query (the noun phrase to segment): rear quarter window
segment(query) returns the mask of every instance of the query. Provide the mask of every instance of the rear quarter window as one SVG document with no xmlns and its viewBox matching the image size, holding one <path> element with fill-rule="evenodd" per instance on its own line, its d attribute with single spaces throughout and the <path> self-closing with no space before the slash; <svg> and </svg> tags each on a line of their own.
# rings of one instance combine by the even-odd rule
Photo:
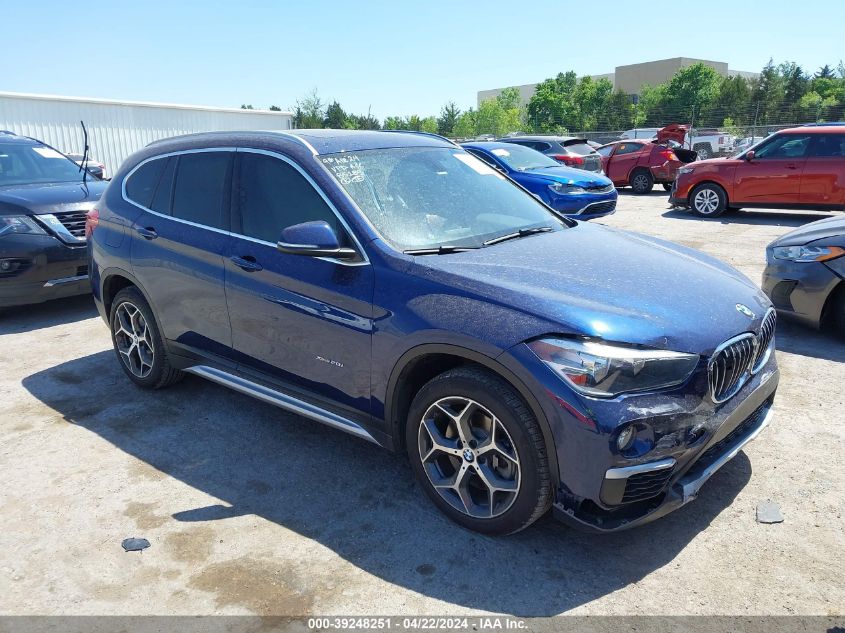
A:
<svg viewBox="0 0 845 633">
<path fill-rule="evenodd" d="M 147 208 L 151 208 L 151 203 L 166 163 L 166 159 L 155 159 L 142 164 L 127 179 L 125 183 L 125 188 L 126 196 L 129 200 Z"/>
</svg>

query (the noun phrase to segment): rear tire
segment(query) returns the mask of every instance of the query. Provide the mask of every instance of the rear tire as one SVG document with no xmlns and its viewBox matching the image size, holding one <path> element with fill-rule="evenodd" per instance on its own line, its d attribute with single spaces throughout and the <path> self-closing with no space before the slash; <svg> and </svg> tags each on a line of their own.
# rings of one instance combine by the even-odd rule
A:
<svg viewBox="0 0 845 633">
<path fill-rule="evenodd" d="M 673 185 L 671 184 L 673 183 L 662 183 L 662 186 L 664 190 L 668 192 L 671 191 Z"/>
<path fill-rule="evenodd" d="M 631 175 L 630 182 L 632 189 L 635 194 L 641 195 L 649 193 L 653 189 L 654 183 L 654 179 L 650 171 L 642 168 L 639 168 L 634 170 Z"/>
<path fill-rule="evenodd" d="M 713 183 L 704 183 L 694 188 L 689 198 L 689 207 L 693 212 L 702 217 L 717 217 L 723 214 L 727 208 L 728 203 L 726 193 L 720 186 Z"/>
<path fill-rule="evenodd" d="M 109 323 L 115 352 L 121 367 L 133 383 L 145 389 L 158 389 L 174 384 L 184 377 L 184 373 L 171 366 L 164 343 L 151 308 L 141 292 L 134 285 L 121 290 L 115 297 L 112 305 Z"/>
<path fill-rule="evenodd" d="M 417 481 L 435 505 L 452 520 L 465 528 L 492 535 L 512 534 L 529 526 L 548 510 L 552 501 L 552 486 L 545 443 L 538 422 L 515 390 L 501 378 L 484 369 L 472 367 L 459 367 L 437 376 L 421 388 L 411 405 L 405 430 L 406 445 L 411 466 Z"/>
</svg>

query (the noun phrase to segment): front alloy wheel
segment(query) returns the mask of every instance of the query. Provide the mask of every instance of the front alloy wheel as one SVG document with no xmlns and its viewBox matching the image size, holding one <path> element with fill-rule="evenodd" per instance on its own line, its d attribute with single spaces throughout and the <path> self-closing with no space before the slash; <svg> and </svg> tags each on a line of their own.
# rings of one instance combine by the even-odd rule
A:
<svg viewBox="0 0 845 633">
<path fill-rule="evenodd" d="M 467 528 L 489 534 L 511 534 L 527 527 L 548 510 L 552 500 L 552 481 L 546 444 L 538 421 L 526 403 L 510 384 L 497 375 L 480 367 L 465 366 L 451 369 L 433 378 L 420 389 L 411 403 L 405 427 L 405 442 L 411 467 L 419 484 L 435 505 L 452 520 Z"/>
<path fill-rule="evenodd" d="M 715 217 L 720 215 L 727 209 L 727 200 L 724 191 L 716 185 L 710 184 L 704 184 L 696 188 L 691 195 L 691 207 L 697 214 L 706 217 Z"/>
<path fill-rule="evenodd" d="M 519 492 L 520 480 L 519 458 L 510 435 L 497 417 L 481 404 L 460 395 L 441 399 L 428 407 L 419 426 L 418 445 L 419 455 L 429 481 L 440 496 L 455 509 L 471 517 L 488 518 L 499 516 L 511 507 Z"/>
</svg>

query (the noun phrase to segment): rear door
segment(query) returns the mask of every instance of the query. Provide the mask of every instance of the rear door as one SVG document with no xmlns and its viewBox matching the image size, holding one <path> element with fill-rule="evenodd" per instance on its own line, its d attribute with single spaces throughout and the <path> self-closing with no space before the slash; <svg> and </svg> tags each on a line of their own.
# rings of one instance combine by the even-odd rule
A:
<svg viewBox="0 0 845 633">
<path fill-rule="evenodd" d="M 643 148 L 643 144 L 638 142 L 621 142 L 616 145 L 613 153 L 607 161 L 606 174 L 616 185 L 623 185 L 628 183 L 629 175 L 638 162 Z"/>
<path fill-rule="evenodd" d="M 261 372 L 281 382 L 301 388 L 357 411 L 370 413 L 370 392 L 373 278 L 372 266 L 362 257 L 359 261 L 346 261 L 282 253 L 276 248 L 283 228 L 303 222 L 324 220 L 334 228 L 344 246 L 350 246 L 364 254 L 346 225 L 316 185 L 294 161 L 281 155 L 256 150 L 238 149 L 235 174 L 235 213 L 233 217 L 232 240 L 225 261 L 228 308 L 232 326 L 233 347 L 243 369 Z"/>
<path fill-rule="evenodd" d="M 845 134 L 816 134 L 812 139 L 801 177 L 800 194 L 800 204 L 819 206 L 835 205 L 841 207 L 845 202 Z"/>
<path fill-rule="evenodd" d="M 223 256 L 228 246 L 230 181 L 234 149 L 188 151 L 166 157 L 148 207 L 135 202 L 143 211 L 134 221 L 130 231 L 132 235 L 131 258 L 133 273 L 151 298 L 165 338 L 185 346 L 224 356 L 231 355 L 231 332 L 225 298 Z M 132 191 L 132 175 L 126 181 L 127 191 Z"/>
<path fill-rule="evenodd" d="M 736 167 L 734 190 L 732 201 L 759 204 L 789 205 L 799 203 L 801 179 L 811 138 L 811 134 L 778 134 L 755 149 L 755 155 L 752 161 L 744 161 Z"/>
</svg>

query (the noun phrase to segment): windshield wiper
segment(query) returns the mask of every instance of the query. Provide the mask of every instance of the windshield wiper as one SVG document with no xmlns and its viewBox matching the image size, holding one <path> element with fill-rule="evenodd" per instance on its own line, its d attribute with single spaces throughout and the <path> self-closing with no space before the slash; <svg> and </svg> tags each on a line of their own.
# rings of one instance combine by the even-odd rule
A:
<svg viewBox="0 0 845 633">
<path fill-rule="evenodd" d="M 437 247 L 432 248 L 410 249 L 404 251 L 405 254 L 414 255 L 428 255 L 432 254 L 441 255 L 478 249 L 480 247 L 472 246 L 456 246 L 440 245 Z"/>
<path fill-rule="evenodd" d="M 483 245 L 487 246 L 513 239 L 515 239 L 530 235 L 552 231 L 553 227 L 535 227 L 531 228 L 523 228 L 516 232 L 504 235 L 485 241 Z"/>
</svg>

